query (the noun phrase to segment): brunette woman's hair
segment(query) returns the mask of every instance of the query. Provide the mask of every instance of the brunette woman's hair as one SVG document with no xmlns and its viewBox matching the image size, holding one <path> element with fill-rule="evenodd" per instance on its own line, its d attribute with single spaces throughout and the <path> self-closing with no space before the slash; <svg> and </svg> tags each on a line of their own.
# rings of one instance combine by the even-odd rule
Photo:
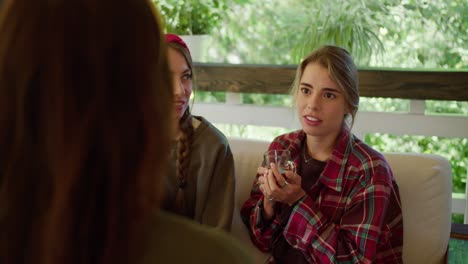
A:
<svg viewBox="0 0 468 264">
<path fill-rule="evenodd" d="M 185 211 L 185 193 L 184 191 L 187 185 L 188 171 L 190 163 L 190 155 L 191 147 L 193 139 L 194 129 L 192 122 L 192 116 L 189 107 L 188 107 L 182 116 L 179 121 L 179 129 L 182 131 L 181 136 L 179 139 L 177 151 L 177 159 L 176 163 L 178 184 L 179 184 L 177 193 L 176 198 L 176 210 L 182 213 Z M 186 45 L 182 45 L 176 42 L 168 42 L 168 46 L 178 52 L 184 57 L 193 77 L 193 64 L 191 55 Z"/>
<path fill-rule="evenodd" d="M 303 60 L 297 68 L 296 75 L 292 88 L 292 95 L 295 96 L 298 91 L 300 80 L 305 69 L 310 63 L 317 63 L 328 70 L 329 78 L 335 82 L 343 91 L 348 110 L 350 111 L 351 119 L 351 123 L 350 127 L 352 127 L 359 105 L 359 80 L 357 68 L 350 54 L 344 49 L 340 47 L 328 45 L 325 45 L 315 50 Z"/>
<path fill-rule="evenodd" d="M 172 109 L 173 96 L 165 42 L 162 37 L 160 18 L 151 0 L 14 0 L 8 10 L 0 14 L 0 263 L 45 263 L 49 264 L 76 263 L 138 263 L 144 243 L 146 227 L 159 203 L 161 192 L 161 178 L 165 171 L 172 134 L 169 113 Z"/>
</svg>

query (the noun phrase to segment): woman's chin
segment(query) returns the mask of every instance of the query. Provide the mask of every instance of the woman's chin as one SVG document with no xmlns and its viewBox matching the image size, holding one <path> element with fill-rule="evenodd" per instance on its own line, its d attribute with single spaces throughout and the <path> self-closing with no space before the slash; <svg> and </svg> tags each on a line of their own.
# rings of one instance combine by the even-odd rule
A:
<svg viewBox="0 0 468 264">
<path fill-rule="evenodd" d="M 181 119 L 185 111 L 185 108 L 177 108 L 175 109 L 176 115 L 176 116 L 178 119 L 179 120 Z"/>
<path fill-rule="evenodd" d="M 304 128 L 303 126 L 302 129 L 304 132 L 306 134 L 310 136 L 321 136 L 323 133 L 317 129 L 313 129 L 309 127 Z"/>
</svg>

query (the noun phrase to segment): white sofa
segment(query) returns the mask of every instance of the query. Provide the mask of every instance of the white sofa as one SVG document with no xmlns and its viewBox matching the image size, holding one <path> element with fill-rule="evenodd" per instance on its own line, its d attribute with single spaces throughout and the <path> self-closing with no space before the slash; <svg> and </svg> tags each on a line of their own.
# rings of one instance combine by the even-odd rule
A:
<svg viewBox="0 0 468 264">
<path fill-rule="evenodd" d="M 398 183 L 402 202 L 404 229 L 404 242 L 403 255 L 404 263 L 444 263 L 451 227 L 451 196 L 452 182 L 450 165 L 446 159 L 438 155 L 407 153 L 383 153 L 391 167 Z M 251 241 L 246 228 L 240 218 L 240 208 L 249 195 L 256 173 L 257 167 L 261 164 L 262 154 L 267 150 L 269 142 L 236 138 L 228 138 L 234 156 L 236 177 L 236 203 L 231 234 L 247 245 L 260 263 L 264 263 L 269 255 L 258 250 Z"/>
</svg>

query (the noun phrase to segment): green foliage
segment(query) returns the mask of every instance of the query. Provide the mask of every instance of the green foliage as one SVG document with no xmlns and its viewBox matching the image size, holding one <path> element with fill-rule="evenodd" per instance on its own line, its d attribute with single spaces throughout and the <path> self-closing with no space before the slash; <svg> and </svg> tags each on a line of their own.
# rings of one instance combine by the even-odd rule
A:
<svg viewBox="0 0 468 264">
<path fill-rule="evenodd" d="M 396 136 L 385 134 L 378 134 L 367 134 L 365 137 L 365 142 L 381 152 L 411 152 L 437 154 L 443 156 L 448 159 L 452 167 L 453 187 L 453 192 L 465 192 L 468 162 L 468 138 L 447 138 L 432 136 L 433 137 L 415 136 L 408 135 L 404 136 Z"/>
<path fill-rule="evenodd" d="M 213 35 L 216 39 L 209 60 L 213 62 L 282 64 L 297 64 L 299 59 L 316 47 L 325 44 L 335 44 L 348 49 L 355 58 L 358 65 L 363 66 L 396 67 L 453 68 L 457 69 L 468 68 L 468 51 L 465 46 L 468 41 L 468 4 L 466 0 L 430 1 L 407 0 L 403 1 L 391 0 L 351 0 L 347 1 L 335 0 L 324 1 L 316 0 L 270 0 L 268 1 L 255 1 L 232 9 L 228 12 L 221 29 Z"/>
<path fill-rule="evenodd" d="M 228 0 L 188 0 L 184 1 L 178 0 L 153 0 L 153 1 L 160 11 L 164 21 L 165 21 L 165 32 L 183 35 L 189 35 L 210 34 L 215 28 L 219 26 L 222 20 L 225 16 L 228 9 Z M 243 3 L 247 1 L 237 0 L 239 1 L 229 1 L 229 3 Z"/>
<path fill-rule="evenodd" d="M 452 222 L 457 223 L 463 224 L 464 222 L 464 215 L 462 214 L 452 214 Z"/>
<path fill-rule="evenodd" d="M 251 125 L 244 125 L 222 124 L 215 124 L 215 126 L 223 132 L 226 136 L 231 137 L 249 138 L 268 141 L 272 141 L 276 136 L 293 131 L 293 130 L 280 127 L 255 126 Z"/>
<path fill-rule="evenodd" d="M 446 114 L 455 114 L 468 116 L 468 102 L 452 101 L 444 101 L 430 100 L 426 100 L 426 113 L 437 114 L 443 113 Z"/>
<path fill-rule="evenodd" d="M 466 47 L 468 40 L 467 27 L 468 29 L 468 4 L 467 0 L 433 1 L 406 0 L 390 9 L 390 16 L 386 17 L 385 22 L 380 30 L 380 37 L 384 44 L 387 55 L 375 62 L 383 66 L 394 67 L 414 67 L 437 68 L 454 68 L 459 69 L 468 67 L 468 53 Z"/>
<path fill-rule="evenodd" d="M 370 61 L 373 54 L 377 55 L 383 51 L 383 46 L 378 34 L 382 19 L 381 15 L 374 11 L 386 12 L 387 8 L 385 5 L 395 1 L 368 1 L 352 0 L 348 1 L 334 0 L 324 2 L 319 0 L 298 0 L 292 1 L 272 0 L 265 2 L 256 1 L 249 5 L 233 10 L 223 27 L 230 30 L 221 31 L 215 35 L 219 44 L 218 49 L 218 56 L 229 62 L 291 64 L 295 64 L 303 57 L 315 48 L 324 44 L 330 44 L 342 46 L 350 51 L 358 62 L 365 65 Z"/>
<path fill-rule="evenodd" d="M 253 1 L 247 5 L 238 6 L 230 11 L 223 22 L 222 29 L 212 36 L 216 39 L 214 46 L 214 51 L 210 60 L 214 62 L 269 63 L 276 63 L 283 64 L 291 62 L 290 55 L 292 48 L 292 44 L 298 42 L 298 36 L 293 36 L 285 35 L 288 31 L 288 19 L 294 19 L 293 8 L 287 1 L 274 0 L 270 1 Z M 289 14 L 286 17 L 282 12 Z"/>
<path fill-rule="evenodd" d="M 207 92 L 199 91 L 195 90 L 194 93 L 193 98 L 195 102 L 215 103 L 218 103 L 225 102 L 225 92 Z"/>
<path fill-rule="evenodd" d="M 386 12 L 385 1 L 317 1 L 307 1 L 306 9 L 311 11 L 305 13 L 303 18 L 306 22 L 298 44 L 294 47 L 293 54 L 294 61 L 298 61 L 307 55 L 316 48 L 325 44 L 336 45 L 345 48 L 353 55 L 357 62 L 363 65 L 367 65 L 373 53 L 381 53 L 384 49 L 383 44 L 376 33 L 381 23 L 381 16 L 376 16 L 376 11 Z"/>
<path fill-rule="evenodd" d="M 245 104 L 263 105 L 284 106 L 292 106 L 292 100 L 291 96 L 287 95 L 275 94 L 268 95 L 262 94 L 242 94 L 242 102 Z"/>
<path fill-rule="evenodd" d="M 359 105 L 359 111 L 363 111 L 386 112 L 409 112 L 409 100 L 405 99 L 378 98 L 372 97 L 361 97 Z"/>
</svg>

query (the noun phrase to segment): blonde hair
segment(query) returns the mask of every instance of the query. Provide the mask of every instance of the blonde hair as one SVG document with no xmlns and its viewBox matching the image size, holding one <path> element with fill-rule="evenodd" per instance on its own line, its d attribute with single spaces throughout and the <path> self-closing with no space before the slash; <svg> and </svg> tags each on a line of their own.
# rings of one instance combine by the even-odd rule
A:
<svg viewBox="0 0 468 264">
<path fill-rule="evenodd" d="M 328 70 L 329 78 L 337 84 L 344 94 L 346 105 L 351 118 L 351 123 L 348 127 L 352 127 L 359 105 L 359 80 L 357 68 L 350 54 L 344 49 L 336 46 L 326 45 L 315 50 L 304 59 L 299 65 L 296 71 L 296 75 L 291 90 L 291 95 L 295 98 L 298 92 L 299 84 L 305 69 L 310 63 L 317 63 Z"/>
</svg>

